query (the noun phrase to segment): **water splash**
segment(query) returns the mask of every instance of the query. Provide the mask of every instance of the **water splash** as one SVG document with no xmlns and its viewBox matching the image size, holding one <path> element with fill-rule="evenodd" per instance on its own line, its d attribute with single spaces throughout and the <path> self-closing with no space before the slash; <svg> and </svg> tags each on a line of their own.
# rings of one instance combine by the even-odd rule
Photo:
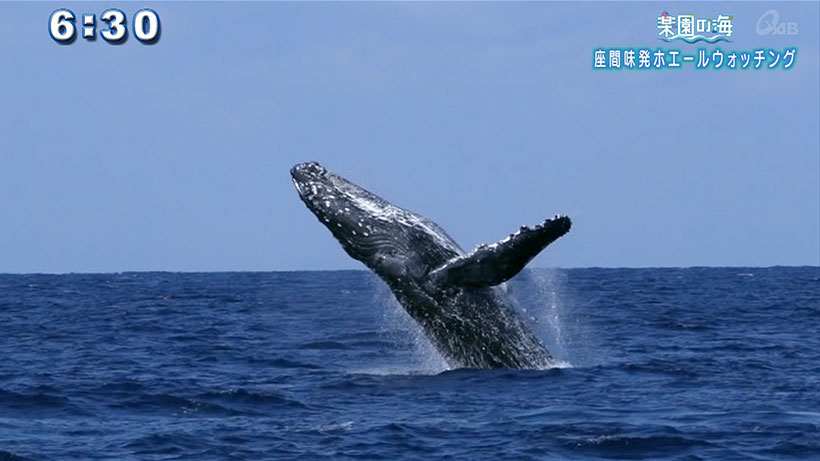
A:
<svg viewBox="0 0 820 461">
<path fill-rule="evenodd" d="M 514 306 L 530 325 L 556 360 L 555 367 L 564 368 L 572 367 L 568 352 L 569 335 L 566 330 L 563 312 L 563 305 L 560 294 L 563 275 L 553 270 L 545 269 L 525 269 L 517 279 L 517 288 L 512 296 Z"/>
<path fill-rule="evenodd" d="M 388 332 L 393 340 L 406 352 L 400 356 L 400 363 L 380 370 L 370 370 L 369 374 L 423 374 L 428 375 L 440 373 L 452 369 L 430 341 L 418 323 L 413 320 L 395 298 L 388 286 L 376 276 L 371 274 L 370 282 L 373 287 L 374 305 L 383 306 L 381 322 L 383 331 Z"/>
<path fill-rule="evenodd" d="M 532 328 L 551 353 L 556 361 L 543 369 L 573 367 L 568 354 L 568 337 L 563 316 L 563 305 L 560 294 L 563 274 L 552 270 L 540 269 L 527 269 L 518 278 L 523 285 L 518 288 L 523 296 L 518 296 L 508 286 L 508 293 L 513 305 Z M 453 369 L 427 337 L 421 326 L 410 317 L 385 284 L 376 276 L 371 274 L 370 282 L 374 299 L 374 305 L 383 307 L 381 314 L 382 331 L 387 332 L 399 349 L 398 363 L 376 369 L 360 371 L 365 374 L 386 375 L 438 374 Z"/>
</svg>

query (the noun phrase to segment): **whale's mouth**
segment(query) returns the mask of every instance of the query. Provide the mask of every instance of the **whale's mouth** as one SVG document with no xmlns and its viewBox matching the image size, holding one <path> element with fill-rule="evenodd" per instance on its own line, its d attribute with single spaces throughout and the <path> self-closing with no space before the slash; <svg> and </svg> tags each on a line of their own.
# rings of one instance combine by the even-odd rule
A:
<svg viewBox="0 0 820 461">
<path fill-rule="evenodd" d="M 291 170 L 291 178 L 294 186 L 300 197 L 314 212 L 317 205 L 312 203 L 320 192 L 324 192 L 329 190 L 328 175 L 327 170 L 315 162 L 307 162 L 295 165 Z"/>
<path fill-rule="evenodd" d="M 328 172 L 326 169 L 316 162 L 306 162 L 295 165 L 291 170 L 291 175 L 293 179 L 301 183 L 309 181 L 320 181 L 326 178 Z"/>
<path fill-rule="evenodd" d="M 297 191 L 301 196 L 302 192 L 302 191 L 300 183 L 294 178 L 292 176 L 292 182 Z"/>
</svg>

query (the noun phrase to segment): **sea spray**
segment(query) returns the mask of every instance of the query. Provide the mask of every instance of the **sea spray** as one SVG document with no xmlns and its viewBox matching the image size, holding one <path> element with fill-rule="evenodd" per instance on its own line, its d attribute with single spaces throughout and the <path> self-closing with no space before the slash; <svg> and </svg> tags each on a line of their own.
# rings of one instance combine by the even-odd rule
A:
<svg viewBox="0 0 820 461">
<path fill-rule="evenodd" d="M 555 364 L 549 368 L 564 368 L 573 366 L 568 351 L 569 338 L 563 314 L 561 291 L 564 274 L 548 269 L 525 269 L 515 280 L 516 290 L 508 289 L 508 293 L 515 308 L 540 338 L 556 360 Z M 389 373 L 426 374 L 436 374 L 452 368 L 430 341 L 419 324 L 410 317 L 385 284 L 377 276 L 373 275 L 369 279 L 372 289 L 375 305 L 383 306 L 380 317 L 382 328 L 400 348 L 405 348 L 407 353 L 400 355 L 399 362 Z"/>
<path fill-rule="evenodd" d="M 556 367 L 563 367 L 572 366 L 568 349 L 569 336 L 563 312 L 563 304 L 561 296 L 561 290 L 564 274 L 551 269 L 524 269 L 514 280 L 515 289 L 510 291 L 514 307 L 541 339 L 556 361 Z"/>
<path fill-rule="evenodd" d="M 451 368 L 425 334 L 421 326 L 410 317 L 392 293 L 387 285 L 376 276 L 371 274 L 370 281 L 373 288 L 374 305 L 383 307 L 381 314 L 381 323 L 383 331 L 389 334 L 392 341 L 405 350 L 406 354 L 401 354 L 400 361 L 392 371 L 397 374 L 436 374 L 447 370 Z"/>
<path fill-rule="evenodd" d="M 606 349 L 602 349 L 599 340 L 599 336 L 590 321 L 588 307 L 594 300 L 589 298 L 585 292 L 577 292 L 569 282 L 571 275 L 567 269 L 534 268 L 524 270 L 512 280 L 514 287 L 514 304 L 524 318 L 528 321 L 558 362 L 557 366 L 585 367 L 598 366 L 605 362 Z"/>
</svg>

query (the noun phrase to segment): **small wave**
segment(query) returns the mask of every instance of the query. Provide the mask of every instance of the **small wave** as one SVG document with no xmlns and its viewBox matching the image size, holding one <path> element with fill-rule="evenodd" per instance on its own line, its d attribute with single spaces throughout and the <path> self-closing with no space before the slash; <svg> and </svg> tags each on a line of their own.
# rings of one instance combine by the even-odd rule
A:
<svg viewBox="0 0 820 461">
<path fill-rule="evenodd" d="M 660 319 L 655 321 L 647 321 L 645 324 L 663 329 L 674 330 L 679 330 L 697 332 L 710 330 L 714 328 L 708 325 L 692 323 L 685 323 L 675 319 Z"/>
<path fill-rule="evenodd" d="M 138 455 L 177 455 L 181 453 L 189 453 L 194 452 L 202 445 L 202 440 L 194 436 L 184 432 L 167 432 L 169 433 L 152 434 L 129 442 L 122 447 L 131 450 Z"/>
<path fill-rule="evenodd" d="M 317 430 L 321 432 L 329 432 L 346 431 L 351 430 L 355 422 L 351 420 L 350 421 L 346 421 L 319 426 Z"/>
<path fill-rule="evenodd" d="M 239 389 L 230 389 L 222 391 L 208 392 L 197 396 L 197 399 L 210 402 L 217 401 L 224 405 L 237 404 L 247 404 L 255 407 L 262 406 L 270 406 L 306 409 L 308 406 L 297 400 L 291 399 L 277 393 L 268 393 L 252 392 L 241 388 Z"/>
<path fill-rule="evenodd" d="M 0 449 L 0 461 L 26 461 L 30 459 L 4 450 Z"/>
<path fill-rule="evenodd" d="M 278 358 L 268 362 L 273 366 L 278 368 L 299 369 L 321 369 L 322 367 L 318 365 L 308 363 L 300 362 L 282 358 Z M 265 363 L 263 360 L 259 362 Z"/>
<path fill-rule="evenodd" d="M 589 450 L 601 453 L 608 457 L 647 457 L 666 456 L 687 451 L 691 449 L 700 449 L 712 445 L 706 441 L 677 436 L 664 435 L 640 437 L 636 436 L 608 435 L 601 435 L 576 443 L 574 449 Z"/>
<path fill-rule="evenodd" d="M 800 457 L 807 453 L 816 453 L 820 452 L 820 444 L 813 442 L 802 443 L 794 441 L 782 441 L 779 442 L 767 451 L 777 456 Z"/>
<path fill-rule="evenodd" d="M 213 416 L 235 416 L 245 414 L 258 414 L 265 407 L 307 409 L 307 405 L 279 394 L 273 394 L 253 392 L 242 389 L 227 389 L 229 390 L 207 392 L 191 397 L 180 396 L 171 394 L 146 394 L 110 405 L 114 408 L 143 413 L 168 413 L 175 414 Z"/>
<path fill-rule="evenodd" d="M 686 377 L 692 379 L 701 376 L 685 364 L 668 360 L 650 360 L 644 363 L 632 364 L 627 364 L 622 368 L 629 373 L 643 373 L 656 374 Z"/>
<path fill-rule="evenodd" d="M 101 394 L 124 393 L 135 394 L 144 389 L 144 385 L 138 381 L 132 380 L 124 380 L 117 382 L 105 383 L 95 389 L 94 392 Z"/>
<path fill-rule="evenodd" d="M 343 343 L 335 341 L 314 341 L 312 342 L 304 343 L 299 346 L 300 349 L 332 350 L 345 350 L 350 348 L 349 346 Z"/>
<path fill-rule="evenodd" d="M 20 411 L 65 409 L 69 407 L 69 402 L 66 398 L 46 393 L 29 394 L 0 389 L 0 409 L 5 410 Z"/>
<path fill-rule="evenodd" d="M 112 407 L 131 411 L 153 413 L 176 413 L 188 415 L 196 414 L 209 415 L 223 415 L 232 416 L 239 413 L 235 410 L 210 402 L 167 394 L 146 394 L 133 399 L 111 405 Z"/>
<path fill-rule="evenodd" d="M 354 391 L 361 389 L 374 387 L 378 382 L 379 375 L 365 374 L 353 374 L 342 376 L 319 385 L 320 389 L 339 391 L 343 391 L 347 390 Z"/>
</svg>

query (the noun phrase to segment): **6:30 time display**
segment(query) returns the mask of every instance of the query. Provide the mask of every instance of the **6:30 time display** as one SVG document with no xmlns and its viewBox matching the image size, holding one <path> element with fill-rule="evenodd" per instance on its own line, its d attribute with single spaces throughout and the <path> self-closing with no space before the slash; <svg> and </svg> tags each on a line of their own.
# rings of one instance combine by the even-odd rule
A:
<svg viewBox="0 0 820 461">
<path fill-rule="evenodd" d="M 51 13 L 48 23 L 49 33 L 52 39 L 61 44 L 69 44 L 74 42 L 78 34 L 78 28 L 75 24 L 76 16 L 70 9 L 60 8 Z M 131 25 L 134 36 L 143 44 L 153 44 L 159 40 L 161 33 L 161 28 L 159 16 L 153 9 L 144 8 L 137 11 L 134 15 Z M 107 27 L 99 31 L 100 37 L 107 42 L 113 44 L 122 44 L 128 37 L 128 25 L 125 13 L 121 9 L 111 8 L 102 12 L 99 17 L 101 21 L 105 23 Z M 85 12 L 82 16 L 81 34 L 82 38 L 91 41 L 96 39 L 97 26 L 95 14 Z"/>
</svg>

